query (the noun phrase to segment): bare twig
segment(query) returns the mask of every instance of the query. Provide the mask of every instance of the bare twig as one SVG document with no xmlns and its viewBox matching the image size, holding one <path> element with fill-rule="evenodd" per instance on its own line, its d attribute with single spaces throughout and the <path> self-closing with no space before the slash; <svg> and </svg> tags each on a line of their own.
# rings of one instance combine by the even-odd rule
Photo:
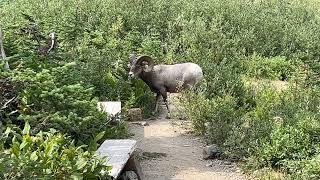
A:
<svg viewBox="0 0 320 180">
<path fill-rule="evenodd" d="M 2 135 L 2 120 L 0 115 L 0 138 Z"/>
<path fill-rule="evenodd" d="M 2 109 L 3 109 L 7 108 L 8 104 L 9 104 L 13 101 L 16 100 L 17 97 L 14 97 L 12 98 L 5 103 L 1 108 Z"/>
<path fill-rule="evenodd" d="M 2 29 L 0 26 L 0 46 L 1 56 L 3 60 L 4 62 L 5 60 L 5 62 L 4 68 L 7 69 L 11 69 L 9 67 L 8 60 L 7 62 L 6 57 L 3 45 L 3 36 Z"/>
</svg>

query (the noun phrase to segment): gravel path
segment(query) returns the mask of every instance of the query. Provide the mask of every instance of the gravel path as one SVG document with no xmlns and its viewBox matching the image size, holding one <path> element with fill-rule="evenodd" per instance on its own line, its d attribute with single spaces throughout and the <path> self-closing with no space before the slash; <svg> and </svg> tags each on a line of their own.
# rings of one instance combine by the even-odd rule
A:
<svg viewBox="0 0 320 180">
<path fill-rule="evenodd" d="M 148 121 L 149 126 L 143 126 L 135 124 L 129 124 L 129 130 L 135 135 L 132 137 L 138 141 L 139 158 L 141 159 L 141 164 L 145 179 L 146 180 L 227 180 L 242 180 L 246 179 L 244 175 L 240 173 L 240 169 L 234 163 L 218 160 L 202 160 L 202 150 L 204 146 L 199 137 L 192 135 L 185 126 L 187 121 L 172 119 L 157 119 Z"/>
</svg>

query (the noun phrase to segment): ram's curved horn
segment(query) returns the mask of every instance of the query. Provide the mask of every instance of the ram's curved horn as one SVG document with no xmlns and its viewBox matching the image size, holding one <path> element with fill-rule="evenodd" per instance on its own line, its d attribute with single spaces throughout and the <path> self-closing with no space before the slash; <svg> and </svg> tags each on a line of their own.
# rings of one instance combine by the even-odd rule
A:
<svg viewBox="0 0 320 180">
<path fill-rule="evenodd" d="M 140 65 L 143 69 L 145 72 L 149 72 L 153 69 L 154 65 L 154 61 L 153 60 L 150 56 L 142 55 L 143 56 L 139 56 L 137 59 L 136 64 Z"/>
</svg>

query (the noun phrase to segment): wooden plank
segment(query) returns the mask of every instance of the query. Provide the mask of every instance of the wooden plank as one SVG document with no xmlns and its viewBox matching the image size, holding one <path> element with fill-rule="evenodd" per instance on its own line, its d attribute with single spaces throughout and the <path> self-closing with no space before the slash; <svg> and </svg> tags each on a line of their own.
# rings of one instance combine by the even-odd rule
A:
<svg viewBox="0 0 320 180">
<path fill-rule="evenodd" d="M 107 165 L 108 165 L 112 166 L 112 170 L 109 174 L 116 179 L 117 179 L 121 172 L 124 167 L 134 151 L 136 147 L 136 143 L 138 143 L 134 140 L 126 139 L 122 139 L 120 140 L 107 140 L 98 148 L 97 152 L 101 157 L 107 156 L 109 160 L 108 159 Z"/>
</svg>

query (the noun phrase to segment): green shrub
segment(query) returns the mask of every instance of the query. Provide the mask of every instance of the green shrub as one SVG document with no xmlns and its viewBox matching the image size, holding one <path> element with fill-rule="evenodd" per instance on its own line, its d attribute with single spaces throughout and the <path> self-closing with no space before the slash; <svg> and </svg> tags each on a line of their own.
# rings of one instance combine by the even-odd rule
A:
<svg viewBox="0 0 320 180">
<path fill-rule="evenodd" d="M 232 96 L 224 96 L 226 97 L 222 98 L 213 99 L 213 104 L 210 108 L 211 113 L 209 118 L 206 119 L 207 123 L 206 132 L 206 134 L 208 137 L 209 142 L 214 143 L 221 145 L 223 144 L 229 135 L 230 132 L 235 121 L 237 121 L 241 114 L 240 111 L 237 110 L 237 106 L 236 101 Z"/>
<path fill-rule="evenodd" d="M 293 62 L 292 62 L 284 57 L 279 57 L 265 58 L 258 56 L 254 54 L 250 58 L 249 56 L 249 60 L 245 61 L 245 67 L 246 75 L 250 77 L 253 77 L 259 79 L 263 78 L 267 79 L 278 80 L 287 80 L 291 78 L 297 69 L 297 63 Z"/>
<path fill-rule="evenodd" d="M 320 121 L 319 111 L 320 97 L 318 88 L 312 88 L 304 89 L 297 85 L 292 85 L 286 90 L 279 91 L 271 86 L 265 85 L 259 91 L 246 89 L 242 98 L 246 99 L 240 107 L 237 99 L 229 95 L 222 97 L 217 96 L 211 97 L 206 96 L 206 90 L 196 94 L 190 93 L 185 93 L 184 98 L 184 104 L 188 117 L 192 122 L 196 131 L 205 136 L 209 143 L 215 143 L 220 145 L 226 150 L 226 154 L 232 159 L 243 160 L 245 163 L 245 169 L 250 170 L 254 170 L 262 168 L 271 168 L 280 170 L 284 173 L 286 177 L 311 177 L 318 177 L 318 172 L 316 168 L 312 168 L 317 162 L 316 160 L 310 161 L 315 155 L 319 153 Z M 309 168 L 304 168 L 303 163 L 310 163 Z"/>
<path fill-rule="evenodd" d="M 273 117 L 277 115 L 273 113 L 272 108 L 273 110 L 278 102 L 279 104 L 279 94 L 275 91 L 271 89 L 266 86 L 263 90 L 258 92 L 247 90 L 245 95 L 246 99 L 250 99 L 243 106 L 240 111 L 236 112 L 238 117 L 233 123 L 230 129 L 229 135 L 226 139 L 224 146 L 229 157 L 233 159 L 242 159 L 249 156 L 251 152 L 251 148 L 255 147 L 259 141 L 264 139 L 265 137 L 269 135 L 272 128 L 273 127 L 269 125 L 274 123 Z M 259 93 L 254 96 L 250 96 L 250 93 L 255 93 Z"/>
<path fill-rule="evenodd" d="M 22 132 L 18 130 L 14 130 L 8 127 L 1 137 L 0 148 L 1 148 L 0 155 L 0 176 L 4 179 L 22 179 L 26 178 L 31 179 L 112 179 L 106 174 L 111 168 L 111 167 L 104 165 L 105 159 L 100 159 L 93 151 L 85 151 L 83 146 L 76 147 L 73 141 L 68 137 L 52 129 L 48 132 L 40 132 L 34 135 L 30 135 L 30 127 L 27 122 Z M 12 141 L 10 146 L 8 149 L 3 146 L 6 141 Z"/>
<path fill-rule="evenodd" d="M 17 90 L 19 94 L 18 99 L 18 105 L 17 109 L 19 114 L 18 120 L 7 120 L 6 124 L 15 124 L 20 126 L 24 124 L 24 121 L 29 121 L 33 128 L 31 133 L 36 133 L 40 131 L 45 131 L 54 128 L 71 136 L 75 139 L 77 143 L 87 143 L 99 133 L 106 130 L 105 138 L 117 137 L 119 138 L 125 134 L 124 126 L 121 124 L 117 126 L 111 126 L 109 117 L 104 113 L 97 111 L 97 98 L 93 98 L 93 87 L 87 87 L 81 82 L 74 82 L 74 80 L 69 80 L 67 75 L 72 72 L 76 64 L 70 63 L 63 66 L 49 69 L 43 69 L 38 72 L 28 68 L 21 70 L 16 70 L 12 71 L 13 83 L 16 84 Z"/>
<path fill-rule="evenodd" d="M 316 89 L 312 90 L 302 89 L 295 87 L 283 92 L 267 91 L 263 91 L 257 94 L 256 105 L 255 109 L 242 117 L 244 126 L 234 127 L 233 131 L 227 140 L 226 147 L 227 145 L 230 155 L 237 157 L 246 157 L 247 168 L 252 169 L 257 169 L 266 167 L 279 169 L 293 176 L 298 176 L 302 169 L 299 163 L 307 161 L 315 155 L 319 153 L 320 119 L 319 112 L 316 108 L 320 102 L 319 93 Z"/>
<path fill-rule="evenodd" d="M 266 167 L 270 167 L 277 168 L 282 167 L 286 164 L 285 162 L 289 160 L 300 160 L 308 157 L 312 152 L 309 152 L 311 149 L 310 145 L 312 144 L 309 135 L 302 130 L 295 127 L 290 126 L 282 127 L 275 127 L 277 128 L 272 129 L 270 136 L 270 140 L 264 142 L 262 141 L 260 147 L 259 145 L 255 156 L 250 158 L 254 158 L 256 162 L 262 164 L 255 164 L 253 168 Z"/>
<path fill-rule="evenodd" d="M 63 2 L 56 0 L 45 3 L 38 0 L 27 1 L 20 0 L 18 1 L 7 1 L 1 4 L 5 10 L 1 12 L 0 19 L 3 24 L 5 35 L 5 49 L 8 55 L 14 57 L 11 61 L 11 65 L 18 65 L 21 60 L 33 68 L 40 68 L 49 64 L 58 64 L 62 62 L 77 62 L 78 66 L 75 78 L 95 87 L 94 94 L 104 100 L 119 100 L 126 102 L 133 99 L 132 95 L 137 95 L 131 88 L 126 78 L 126 68 L 128 54 L 134 51 L 151 55 L 156 58 L 157 63 L 172 63 L 190 61 L 200 64 L 204 69 L 207 81 L 231 76 L 229 80 L 236 80 L 241 69 L 240 62 L 256 53 L 258 57 L 265 57 L 273 62 L 269 64 L 275 72 L 262 71 L 265 75 L 274 78 L 285 75 L 282 79 L 290 78 L 292 68 L 287 65 L 293 60 L 302 61 L 310 66 L 310 71 L 315 76 L 309 83 L 318 84 L 319 57 L 318 48 L 320 33 L 318 26 L 319 22 L 318 13 L 313 1 L 290 0 L 280 1 L 276 0 L 268 1 L 235 0 L 199 1 L 176 1 L 172 2 L 159 0 L 139 1 L 124 1 L 120 3 L 114 0 L 90 1 L 79 1 L 69 0 Z M 57 49 L 47 57 L 37 57 L 34 53 L 37 42 L 19 31 L 19 29 L 30 27 L 32 23 L 25 19 L 21 12 L 32 16 L 40 33 L 47 34 L 52 30 L 57 33 L 59 45 Z M 220 85 L 226 86 L 231 93 L 235 92 L 232 88 L 238 88 L 238 83 L 215 83 L 209 84 L 210 90 L 214 95 L 218 93 Z M 258 67 L 265 66 L 262 62 Z M 32 58 L 37 60 L 29 62 Z"/>
<path fill-rule="evenodd" d="M 204 95 L 200 93 L 198 94 L 192 94 L 191 92 L 185 95 L 184 103 L 184 107 L 186 110 L 188 119 L 192 121 L 195 131 L 199 133 L 206 136 L 209 143 L 213 143 L 221 145 L 223 144 L 228 136 L 233 124 L 235 123 L 240 116 L 240 111 L 237 110 L 237 106 L 235 98 L 231 96 L 226 95 L 225 97 L 221 98 L 219 97 L 210 99 L 206 99 Z"/>
<path fill-rule="evenodd" d="M 311 157 L 310 158 L 301 160 L 302 161 L 288 161 L 286 164 L 286 165 L 291 173 L 290 177 L 288 178 L 295 179 L 303 180 L 308 179 L 315 180 L 320 178 L 320 168 L 319 170 L 320 162 L 319 155 L 315 155 Z"/>
<path fill-rule="evenodd" d="M 213 102 L 208 99 L 207 100 L 203 94 L 195 95 L 194 95 L 190 93 L 185 93 L 182 100 L 183 103 L 181 103 L 185 109 L 188 119 L 192 121 L 193 127 L 198 134 L 204 135 L 206 131 L 206 125 L 207 119 L 211 117 L 211 115 L 212 111 L 210 111 L 213 104 Z M 203 109 L 207 109 L 204 112 Z"/>
<path fill-rule="evenodd" d="M 131 80 L 131 93 L 130 98 L 126 103 L 124 108 L 127 109 L 131 107 L 140 107 L 142 110 L 144 115 L 147 117 L 151 116 L 154 109 L 155 103 L 155 98 L 156 100 L 154 93 L 150 91 L 149 87 L 141 80 Z"/>
<path fill-rule="evenodd" d="M 312 120 L 310 116 L 304 116 L 297 116 L 296 123 L 295 125 L 284 125 L 287 120 L 279 119 L 273 123 L 273 127 L 269 136 L 267 136 L 254 147 L 251 156 L 247 160 L 247 168 L 256 169 L 267 167 L 280 169 L 293 179 L 317 179 L 319 176 L 319 170 L 316 166 L 319 162 L 317 158 L 320 149 L 319 142 L 319 128 L 320 128 L 318 120 L 314 119 Z"/>
<path fill-rule="evenodd" d="M 151 93 L 141 81 L 128 82 L 126 77 L 128 54 L 132 52 L 145 53 L 155 58 L 156 63 L 174 63 L 190 61 L 199 64 L 203 69 L 206 81 L 206 90 L 201 94 L 190 97 L 188 113 L 198 133 L 207 134 L 212 142 L 223 144 L 231 156 L 241 159 L 252 157 L 251 163 L 261 167 L 275 164 L 288 171 L 295 168 L 295 162 L 308 161 L 316 156 L 309 154 L 299 160 L 293 160 L 282 148 L 279 153 L 272 150 L 277 146 L 271 142 L 283 142 L 280 137 L 290 133 L 288 129 L 293 131 L 290 136 L 302 135 L 311 139 L 305 142 L 298 138 L 296 142 L 284 138 L 284 143 L 290 148 L 290 143 L 296 143 L 299 148 L 306 142 L 311 153 L 316 148 L 309 145 L 318 141 L 317 123 L 311 128 L 303 128 L 298 125 L 306 119 L 319 122 L 319 86 L 320 82 L 319 69 L 320 20 L 317 1 L 311 0 L 272 0 L 268 1 L 236 0 L 220 0 L 170 1 L 158 0 L 136 1 L 126 0 L 122 1 L 110 0 L 77 1 L 73 0 L 62 1 L 54 0 L 44 3 L 40 0 L 1 1 L 0 19 L 5 33 L 4 40 L 5 50 L 10 59 L 10 65 L 14 71 L 16 82 L 26 82 L 19 92 L 21 102 L 20 119 L 29 119 L 32 124 L 40 126 L 47 125 L 43 129 L 55 127 L 77 139 L 85 141 L 100 131 L 107 130 L 106 135 L 116 135 L 123 133 L 123 128 L 105 128 L 105 115 L 93 110 L 98 96 L 102 100 L 121 100 L 127 108 L 134 106 L 144 106 L 145 112 L 152 108 Z M 254 91 L 245 88 L 241 79 L 243 73 L 258 78 L 266 78 L 287 80 L 294 78 L 293 89 L 281 93 L 270 90 Z M 43 36 L 54 30 L 58 36 L 58 47 L 47 56 L 40 56 L 36 53 L 37 43 L 28 33 L 24 33 L 19 30 L 36 27 Z M 283 127 L 277 130 L 274 125 L 276 116 L 284 120 Z M 67 71 L 61 70 L 61 65 L 74 61 L 77 64 Z M 29 15 L 34 19 L 34 23 L 23 17 L 22 12 Z M 279 161 L 272 157 L 280 156 L 282 152 L 285 156 Z M 286 159 L 294 166 L 287 169 Z M 304 169 L 302 174 L 307 175 L 309 171 Z M 264 158 L 259 161 L 259 152 Z M 17 121 L 10 116 L 7 120 Z M 50 121 L 44 121 L 47 116 Z"/>
</svg>

